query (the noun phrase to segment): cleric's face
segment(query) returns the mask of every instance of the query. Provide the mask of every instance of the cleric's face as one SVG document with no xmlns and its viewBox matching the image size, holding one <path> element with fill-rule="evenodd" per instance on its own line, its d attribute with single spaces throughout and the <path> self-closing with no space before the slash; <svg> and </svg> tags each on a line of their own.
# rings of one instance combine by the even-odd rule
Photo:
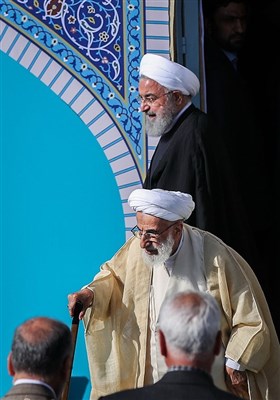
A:
<svg viewBox="0 0 280 400">
<path fill-rule="evenodd" d="M 139 93 L 141 101 L 140 106 L 141 111 L 145 113 L 146 131 L 148 136 L 158 137 L 163 135 L 165 133 L 179 111 L 174 96 L 177 92 L 173 91 L 169 91 L 158 83 L 151 79 L 147 78 L 141 78 L 139 84 Z"/>
<path fill-rule="evenodd" d="M 137 236 L 140 241 L 140 246 L 143 250 L 143 256 L 145 263 L 149 265 L 162 264 L 176 251 L 180 242 L 182 231 L 182 221 L 168 221 L 141 212 L 137 212 Z"/>
</svg>

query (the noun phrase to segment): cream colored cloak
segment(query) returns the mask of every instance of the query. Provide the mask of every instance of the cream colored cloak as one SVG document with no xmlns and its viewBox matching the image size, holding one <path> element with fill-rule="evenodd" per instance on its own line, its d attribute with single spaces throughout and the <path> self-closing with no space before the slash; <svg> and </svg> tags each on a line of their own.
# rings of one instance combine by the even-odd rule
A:
<svg viewBox="0 0 280 400">
<path fill-rule="evenodd" d="M 184 278 L 180 273 L 186 263 L 186 268 L 200 269 L 206 282 L 208 291 L 216 298 L 222 309 L 222 335 L 227 357 L 239 363 L 246 368 L 251 400 L 280 400 L 280 348 L 277 336 L 263 292 L 252 270 L 242 257 L 212 234 L 184 224 L 184 244 L 180 252 L 180 257 L 183 261 L 175 278 L 175 283 L 170 290 L 176 290 Z M 89 285 L 96 292 L 93 307 L 89 308 L 84 319 L 87 351 L 92 385 L 91 400 L 96 400 L 102 395 L 125 389 L 143 386 L 144 380 L 149 308 L 149 293 L 151 281 L 151 269 L 143 264 L 139 240 L 133 237 L 117 252 L 111 260 L 103 264 L 100 271 Z"/>
</svg>

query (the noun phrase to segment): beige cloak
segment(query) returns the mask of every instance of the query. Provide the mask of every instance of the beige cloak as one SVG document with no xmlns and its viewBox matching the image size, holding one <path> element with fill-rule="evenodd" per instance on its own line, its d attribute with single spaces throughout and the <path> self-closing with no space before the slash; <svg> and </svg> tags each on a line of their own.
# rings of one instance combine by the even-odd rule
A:
<svg viewBox="0 0 280 400">
<path fill-rule="evenodd" d="M 222 312 L 222 334 L 225 356 L 241 364 L 247 372 L 251 400 L 280 400 L 280 346 L 264 294 L 252 270 L 242 257 L 212 234 L 184 224 L 184 242 L 177 257 L 180 260 L 168 291 L 178 290 L 185 279 L 185 267 L 189 273 L 195 269 L 200 271 L 202 281 L 206 282 L 207 291 L 213 295 L 220 305 Z M 95 291 L 95 299 L 92 307 L 88 309 L 84 319 L 87 351 L 90 370 L 92 387 L 91 400 L 96 400 L 100 396 L 124 389 L 144 386 L 144 381 L 149 309 L 149 294 L 151 282 L 151 269 L 143 264 L 139 239 L 133 237 L 115 254 L 111 260 L 103 264 L 100 271 L 89 285 Z M 203 286 L 202 282 L 198 282 L 198 289 Z"/>
</svg>

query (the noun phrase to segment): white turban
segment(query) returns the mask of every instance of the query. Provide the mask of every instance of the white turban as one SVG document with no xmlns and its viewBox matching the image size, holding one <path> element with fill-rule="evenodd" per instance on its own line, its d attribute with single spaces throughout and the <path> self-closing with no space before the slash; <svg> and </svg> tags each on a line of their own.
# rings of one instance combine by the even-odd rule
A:
<svg viewBox="0 0 280 400">
<path fill-rule="evenodd" d="M 130 195 L 128 199 L 128 203 L 133 210 L 137 212 L 142 212 L 168 221 L 185 220 L 189 218 L 195 206 L 191 195 L 177 191 L 169 191 L 157 188 L 152 190 L 146 189 L 135 189 Z"/>
<path fill-rule="evenodd" d="M 191 95 L 193 98 L 199 91 L 200 83 L 196 75 L 191 71 L 185 67 L 179 64 L 169 60 L 167 58 L 153 54 L 148 53 L 143 56 L 140 63 L 140 76 L 144 75 L 170 90 L 177 90 L 181 92 L 186 95 Z"/>
</svg>

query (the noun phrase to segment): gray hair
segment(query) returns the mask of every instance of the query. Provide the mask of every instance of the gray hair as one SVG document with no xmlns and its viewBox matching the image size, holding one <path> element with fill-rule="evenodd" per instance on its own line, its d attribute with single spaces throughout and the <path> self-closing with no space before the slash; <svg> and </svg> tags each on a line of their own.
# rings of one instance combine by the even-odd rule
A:
<svg viewBox="0 0 280 400">
<path fill-rule="evenodd" d="M 42 317 L 38 317 L 27 320 L 16 329 L 14 335 L 12 344 L 11 355 L 13 366 L 16 372 L 24 372 L 44 377 L 49 377 L 55 375 L 61 368 L 66 358 L 70 356 L 72 348 L 72 341 L 70 329 L 62 322 L 50 318 Z"/>
<path fill-rule="evenodd" d="M 213 350 L 217 335 L 220 329 L 221 319 L 220 310 L 218 304 L 213 296 L 205 292 L 188 291 L 186 292 L 181 292 L 166 298 L 161 307 L 159 318 L 159 327 L 163 333 L 168 344 L 174 348 L 185 353 L 190 359 L 199 358 L 206 354 L 210 354 Z"/>
</svg>

